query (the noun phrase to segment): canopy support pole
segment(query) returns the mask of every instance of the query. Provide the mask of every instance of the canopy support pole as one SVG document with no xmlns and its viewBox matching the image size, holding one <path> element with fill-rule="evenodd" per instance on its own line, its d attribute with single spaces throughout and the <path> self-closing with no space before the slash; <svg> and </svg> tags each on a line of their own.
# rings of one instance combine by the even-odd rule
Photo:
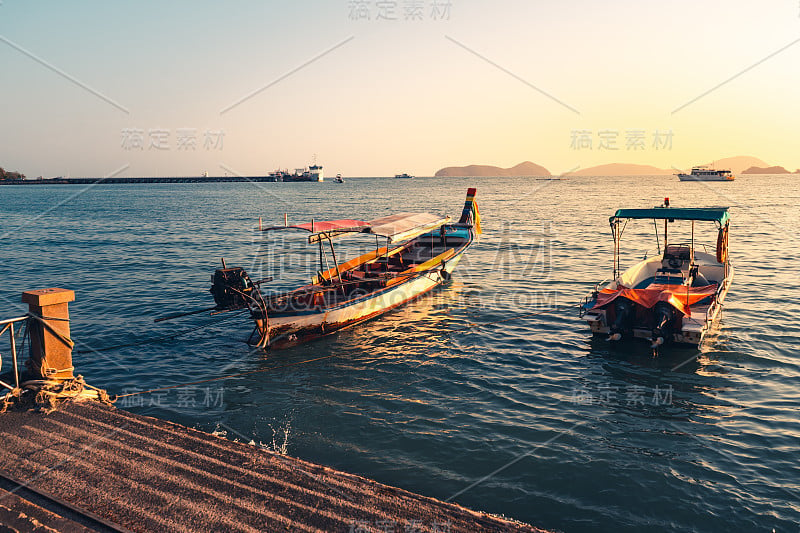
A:
<svg viewBox="0 0 800 533">
<path fill-rule="evenodd" d="M 620 237 L 619 230 L 619 219 L 614 219 L 614 222 L 611 223 L 611 234 L 614 238 L 614 258 L 612 266 L 612 277 L 616 282 L 617 276 L 617 271 L 619 268 L 619 241 Z"/>
<path fill-rule="evenodd" d="M 324 255 L 321 238 L 318 242 L 319 258 L 319 266 L 320 272 L 325 272 L 323 261 L 323 259 Z M 319 282 L 322 282 L 321 278 Z"/>
<path fill-rule="evenodd" d="M 658 255 L 661 255 L 660 242 L 658 234 L 658 227 L 655 219 L 653 219 L 654 227 L 656 236 L 657 246 L 657 251 Z"/>
<path fill-rule="evenodd" d="M 341 274 L 338 262 L 336 256 L 334 247 L 332 243 L 332 238 L 328 235 L 326 235 L 328 240 L 332 255 L 336 270 L 337 274 L 337 278 L 341 288 L 343 294 L 345 294 L 345 290 L 342 283 Z"/>
</svg>

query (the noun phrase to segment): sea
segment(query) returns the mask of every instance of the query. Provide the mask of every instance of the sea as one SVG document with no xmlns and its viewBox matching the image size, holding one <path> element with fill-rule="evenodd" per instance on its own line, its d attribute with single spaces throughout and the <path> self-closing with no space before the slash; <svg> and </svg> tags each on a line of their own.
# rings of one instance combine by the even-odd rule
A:
<svg viewBox="0 0 800 533">
<path fill-rule="evenodd" d="M 745 175 L 726 183 L 683 183 L 673 176 L 569 177 L 559 180 L 527 178 L 351 178 L 342 183 L 253 183 L 0 186 L 1 319 L 22 314 L 21 292 L 53 286 L 76 291 L 70 307 L 75 368 L 89 383 L 119 395 L 116 406 L 350 472 L 421 494 L 561 532 L 800 531 L 800 304 L 797 208 L 800 203 L 800 177 Z M 212 307 L 211 274 L 223 264 L 245 267 L 253 279 L 273 277 L 264 287 L 275 292 L 306 283 L 318 268 L 316 247 L 306 244 L 307 233 L 292 231 L 259 232 L 261 227 L 342 218 L 367 220 L 393 213 L 425 211 L 459 217 L 467 187 L 476 187 L 484 233 L 466 254 L 447 285 L 383 317 L 294 348 L 270 353 L 247 345 L 252 323 L 244 313 L 199 313 L 158 323 L 155 318 Z M 674 207 L 730 207 L 730 256 L 736 272 L 717 329 L 700 348 L 670 346 L 654 357 L 647 341 L 613 344 L 592 336 L 578 316 L 578 304 L 596 283 L 611 277 L 613 244 L 608 219 L 618 208 L 660 206 L 667 196 Z M 659 250 L 652 221 L 631 222 L 622 238 L 623 267 Z M 338 260 L 374 248 L 375 241 L 363 236 L 339 239 Z M 715 245 L 716 228 L 697 223 L 693 237 L 698 245 Z M 671 243 L 692 238 L 687 227 L 670 232 Z M 5 365 L 9 365 L 7 332 L 0 340 Z"/>
</svg>

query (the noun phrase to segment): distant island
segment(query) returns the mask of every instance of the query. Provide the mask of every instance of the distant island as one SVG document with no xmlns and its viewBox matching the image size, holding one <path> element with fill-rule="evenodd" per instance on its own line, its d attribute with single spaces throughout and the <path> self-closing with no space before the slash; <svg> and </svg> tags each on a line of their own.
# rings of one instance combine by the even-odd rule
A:
<svg viewBox="0 0 800 533">
<path fill-rule="evenodd" d="M 741 174 L 744 170 L 754 166 L 765 167 L 770 166 L 765 162 L 758 158 L 750 156 L 738 156 L 736 157 L 732 157 L 720 159 L 711 162 L 712 166 L 717 169 L 729 169 L 734 175 Z"/>
<path fill-rule="evenodd" d="M 444 167 L 435 173 L 435 177 L 514 177 L 551 176 L 550 172 L 544 167 L 528 160 L 513 167 L 505 168 L 488 165 L 476 165 Z M 631 176 L 644 175 L 667 176 L 674 175 L 683 171 L 688 172 L 690 168 L 682 169 L 673 168 L 665 169 L 650 165 L 623 163 L 611 163 L 586 168 L 563 174 L 567 176 Z M 750 156 L 735 156 L 702 163 L 698 161 L 697 165 L 705 164 L 717 169 L 731 170 L 734 175 L 741 174 L 787 174 L 791 172 L 780 166 L 772 166 L 760 159 Z M 800 174 L 800 169 L 794 172 Z"/>
<path fill-rule="evenodd" d="M 676 174 L 681 170 L 673 168 L 664 169 L 649 165 L 618 163 L 612 163 L 583 169 L 567 174 L 574 176 L 620 176 L 643 175 L 671 175 Z M 735 174 L 747 173 L 745 169 L 761 167 L 768 167 L 767 163 L 757 158 L 750 156 L 738 156 L 715 160 L 706 164 L 718 169 L 729 169 Z"/>
<path fill-rule="evenodd" d="M 515 177 L 538 176 L 551 176 L 550 172 L 545 168 L 529 161 L 525 161 L 513 167 L 508 168 L 486 165 L 471 165 L 460 167 L 446 167 L 439 170 L 433 175 L 436 177 Z"/>
<path fill-rule="evenodd" d="M 741 172 L 741 174 L 786 174 L 793 173 L 781 166 L 760 167 L 756 166 L 752 166 Z M 794 172 L 795 173 L 800 173 L 800 168 Z"/>
</svg>

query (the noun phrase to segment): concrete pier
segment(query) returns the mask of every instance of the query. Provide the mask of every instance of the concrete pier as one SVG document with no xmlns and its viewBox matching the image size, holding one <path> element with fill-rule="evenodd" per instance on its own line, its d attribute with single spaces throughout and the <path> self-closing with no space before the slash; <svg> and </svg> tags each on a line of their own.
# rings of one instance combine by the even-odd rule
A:
<svg viewBox="0 0 800 533">
<path fill-rule="evenodd" d="M 68 402 L 49 415 L 27 411 L 10 411 L 0 416 L 0 472 L 120 526 L 122 530 L 172 532 L 215 531 L 263 532 L 268 531 L 410 532 L 543 531 L 532 527 L 412 493 L 365 478 L 148 417 L 140 416 L 95 402 Z M 14 507 L 14 495 L 0 493 L 0 509 Z"/>
<path fill-rule="evenodd" d="M 55 531 L 62 533 L 89 533 L 93 530 L 69 519 L 52 512 L 12 492 L 5 490 L 0 490 L 0 530 L 14 532 L 40 532 L 45 533 Z"/>
<path fill-rule="evenodd" d="M 59 178 L 12 180 L 0 180 L 0 185 L 17 186 L 28 185 L 32 186 L 39 185 L 82 185 L 101 184 L 108 185 L 131 184 L 206 183 L 217 183 L 221 182 L 228 183 L 255 182 L 259 183 L 279 181 L 274 177 L 269 176 L 190 176 L 186 177 L 141 177 L 119 178 Z"/>
<path fill-rule="evenodd" d="M 6 412 L 0 414 L 0 531 L 159 532 L 229 531 L 233 532 L 312 531 L 419 533 L 475 531 L 542 531 L 531 526 L 446 503 L 361 477 L 163 421 L 130 413 L 90 398 L 108 400 L 95 390 L 87 395 L 70 394 L 83 381 L 73 378 L 68 303 L 76 298 L 72 290 L 52 288 L 25 292 L 22 298 L 30 307 L 31 357 L 27 364 L 36 381 L 23 384 L 23 389 L 45 380 L 51 400 L 43 410 L 38 401 L 26 402 L 24 398 L 45 393 L 11 387 Z M 71 383 L 70 391 L 57 389 Z"/>
<path fill-rule="evenodd" d="M 31 350 L 28 365 L 33 379 L 43 379 L 64 380 L 73 378 L 72 350 L 73 346 L 70 337 L 70 328 L 68 303 L 75 300 L 75 294 L 72 290 L 57 288 L 39 289 L 22 293 L 22 302 L 29 304 L 29 313 L 39 318 L 30 321 Z"/>
</svg>

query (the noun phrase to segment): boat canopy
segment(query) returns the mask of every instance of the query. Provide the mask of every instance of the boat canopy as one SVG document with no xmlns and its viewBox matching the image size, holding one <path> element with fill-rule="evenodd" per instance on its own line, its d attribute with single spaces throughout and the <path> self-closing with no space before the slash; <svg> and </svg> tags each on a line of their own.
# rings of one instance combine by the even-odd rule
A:
<svg viewBox="0 0 800 533">
<path fill-rule="evenodd" d="M 723 227 L 729 220 L 728 207 L 704 208 L 679 208 L 657 207 L 650 209 L 621 209 L 617 210 L 614 216 L 610 217 L 610 223 L 617 219 L 660 219 L 706 221 L 716 222 Z"/>
<path fill-rule="evenodd" d="M 279 229 L 297 229 L 304 230 L 315 233 L 340 232 L 347 232 L 360 231 L 369 226 L 369 222 L 349 219 L 341 219 L 343 220 L 323 221 L 314 221 L 307 223 L 289 226 L 279 226 L 268 228 L 266 230 Z"/>
<path fill-rule="evenodd" d="M 368 233 L 387 238 L 390 243 L 407 240 L 427 232 L 449 222 L 450 218 L 428 213 L 400 213 L 380 218 L 368 222 L 359 220 L 347 219 L 328 221 L 318 221 L 288 226 L 274 226 L 262 229 L 264 231 L 294 229 L 307 231 L 313 233 L 309 237 L 309 243 L 313 243 L 348 233 Z"/>
<path fill-rule="evenodd" d="M 443 217 L 429 213 L 400 213 L 376 219 L 369 222 L 370 227 L 362 232 L 385 237 L 392 243 L 407 240 L 415 237 L 446 224 L 451 220 L 450 217 Z"/>
<path fill-rule="evenodd" d="M 290 229 L 307 231 L 313 233 L 309 237 L 309 243 L 313 243 L 325 238 L 332 238 L 347 233 L 358 232 L 370 227 L 369 223 L 364 221 L 349 219 L 340 219 L 342 220 L 322 221 L 314 221 L 306 223 L 288 226 L 274 226 L 265 228 L 261 231 L 285 230 Z"/>
</svg>

